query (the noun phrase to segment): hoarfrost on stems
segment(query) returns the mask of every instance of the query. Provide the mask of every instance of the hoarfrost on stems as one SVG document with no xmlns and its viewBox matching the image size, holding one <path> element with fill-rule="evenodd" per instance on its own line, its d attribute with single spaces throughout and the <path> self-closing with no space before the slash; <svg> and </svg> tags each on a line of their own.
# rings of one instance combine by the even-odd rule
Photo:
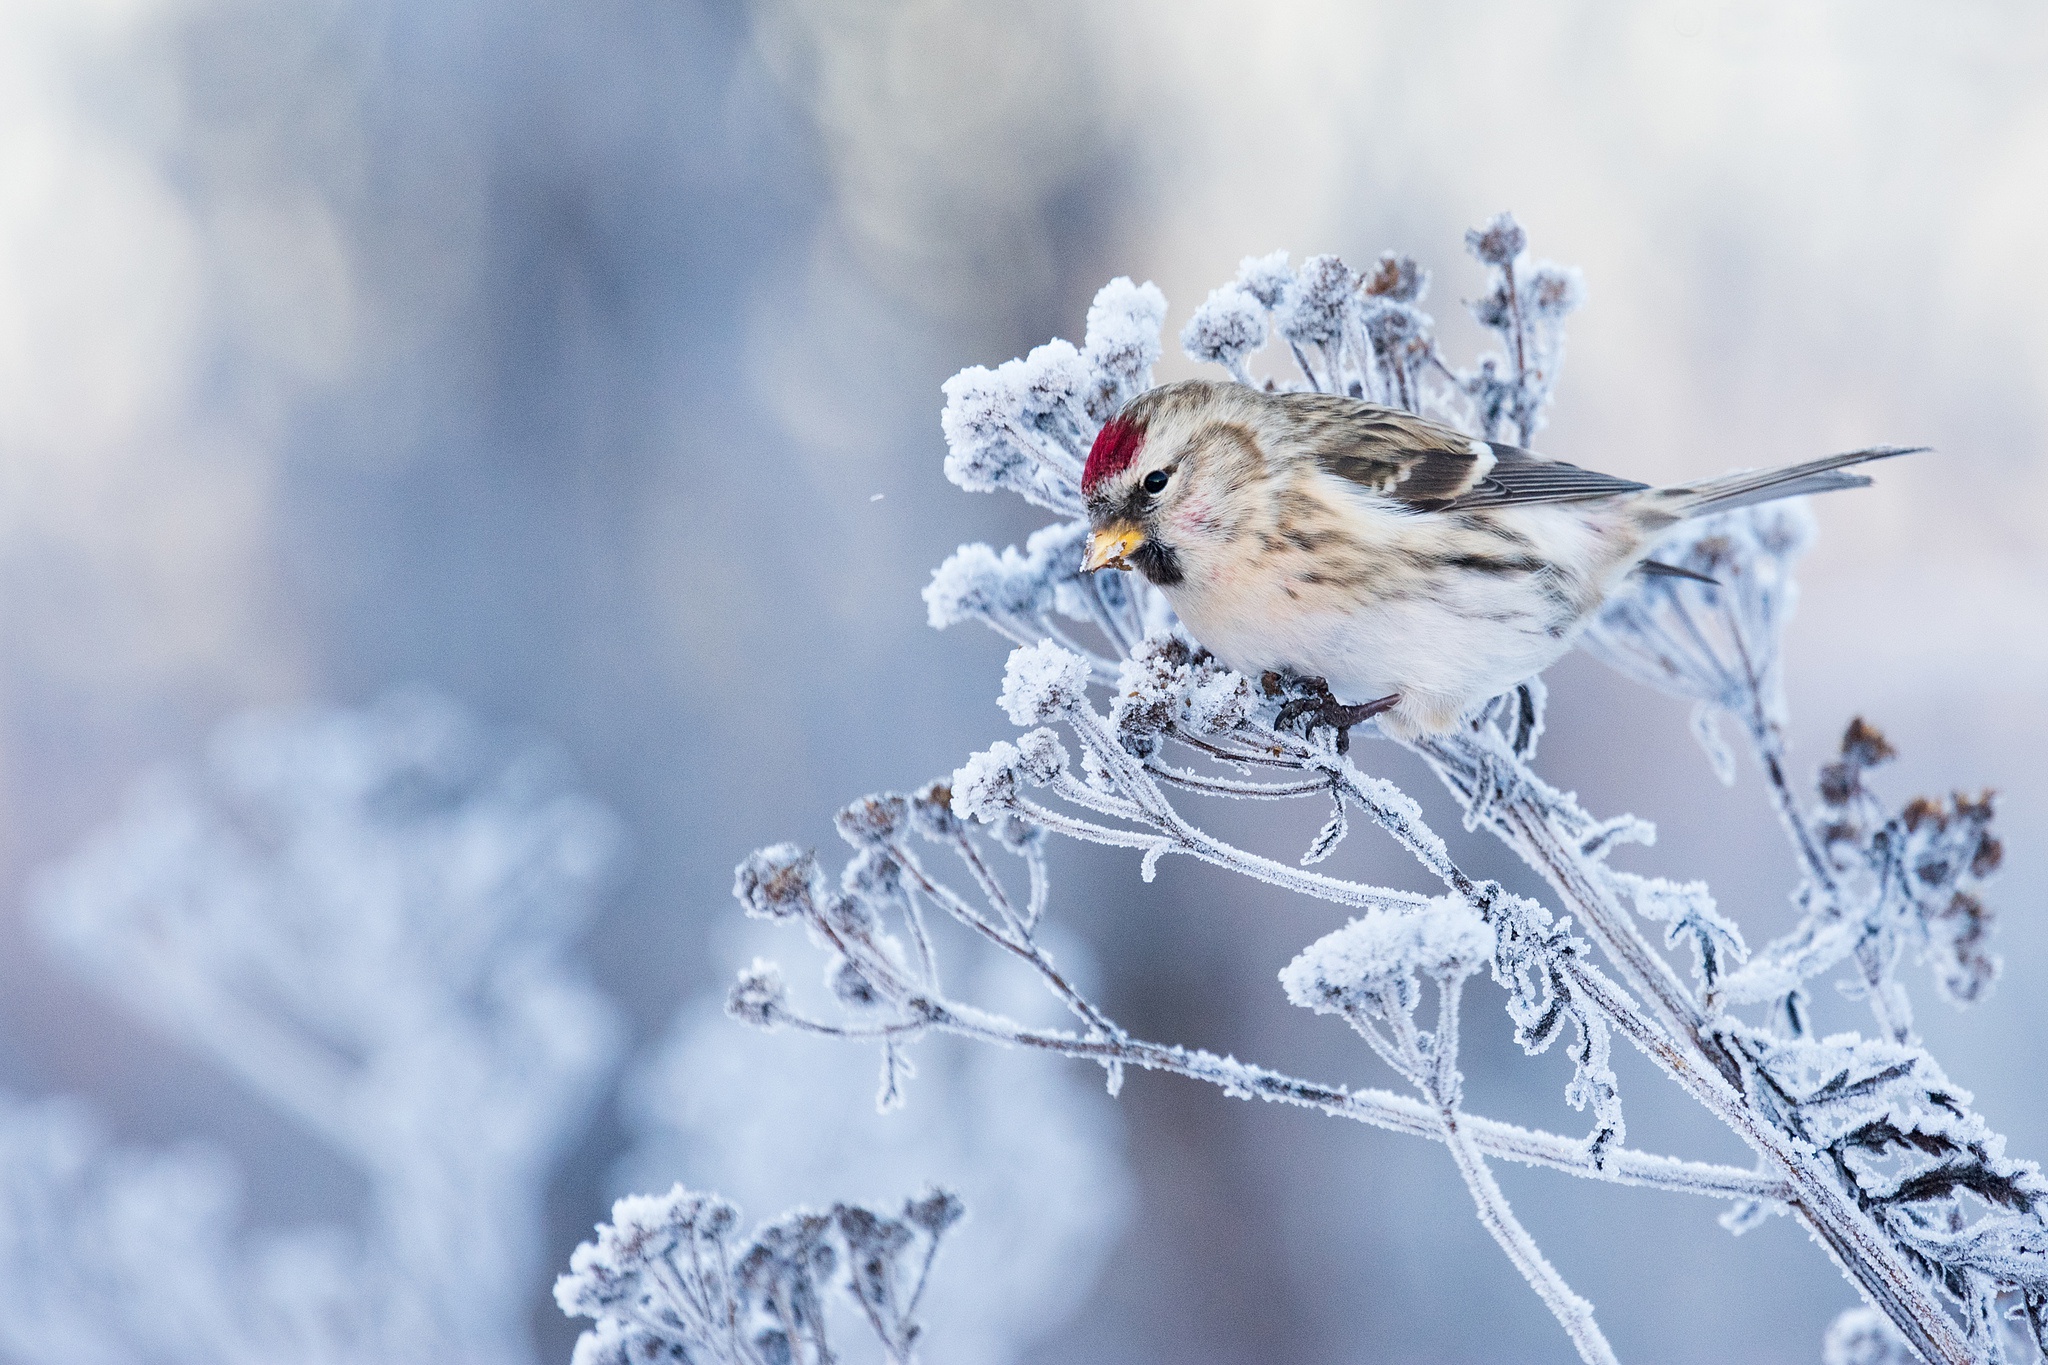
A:
<svg viewBox="0 0 2048 1365">
<path fill-rule="evenodd" d="M 663 1189 L 682 1171 L 751 1208 L 801 1201 L 821 1209 L 854 1197 L 880 1212 L 890 1194 L 935 1182 L 964 1199 L 975 1215 L 949 1239 L 940 1276 L 916 1314 L 931 1335 L 928 1357 L 1004 1365 L 1053 1332 L 1080 1304 L 1098 1267 L 1112 1250 L 1130 1198 L 1115 1113 L 1080 1073 L 1045 1066 L 1041 1057 L 952 1038 L 928 1038 L 902 1045 L 899 1066 L 914 1054 L 916 1076 L 899 1078 L 904 1106 L 886 1114 L 876 1112 L 876 1075 L 869 1067 L 847 1068 L 844 1043 L 787 1026 L 773 1033 L 741 1031 L 701 1000 L 684 1008 L 659 1050 L 628 1080 L 626 1117 L 637 1140 L 614 1174 L 614 1191 Z M 841 1004 L 852 1027 L 884 1026 L 896 1008 L 851 959 L 827 961 L 835 980 L 808 995 L 790 982 L 799 1006 Z M 1032 1018 L 1038 988 L 990 961 L 949 954 L 947 985 Z M 825 1296 L 835 1352 L 853 1360 L 872 1334 L 863 1310 L 850 1295 Z M 916 974 L 910 949 L 888 954 L 894 977 Z M 914 1202 L 904 1221 L 946 1217 L 945 1210 Z M 1064 966 L 1086 972 L 1078 949 L 1059 953 Z M 837 983 L 858 982 L 851 1000 Z"/>
<path fill-rule="evenodd" d="M 1288 252 L 1281 250 L 1262 257 L 1246 257 L 1242 260 L 1235 283 L 1269 312 L 1280 308 L 1290 295 L 1294 284 L 1294 273 L 1289 263 Z"/>
<path fill-rule="evenodd" d="M 1466 231 L 1465 240 L 1468 250 L 1477 258 L 1490 266 L 1507 267 L 1520 257 L 1527 247 L 1527 233 L 1510 212 L 1503 211 L 1485 224 Z"/>
<path fill-rule="evenodd" d="M 1492 959 L 1493 933 L 1483 919 L 1462 900 L 1439 896 L 1426 909 L 1410 912 L 1374 911 L 1317 941 L 1293 960 L 1279 977 L 1291 1003 L 1323 1013 L 1347 1014 L 1391 990 L 1403 998 L 1413 993 L 1415 976 L 1467 975 Z"/>
<path fill-rule="evenodd" d="M 1431 279 L 1431 274 L 1412 257 L 1391 251 L 1381 254 L 1370 274 L 1361 279 L 1360 290 L 1369 297 L 1402 304 L 1418 304 L 1426 297 Z"/>
<path fill-rule="evenodd" d="M 1130 399 L 1151 386 L 1152 369 L 1161 355 L 1160 335 L 1168 307 L 1162 292 L 1150 282 L 1136 286 L 1127 277 L 1118 277 L 1103 287 L 1092 302 L 1086 318 L 1085 354 L 1098 379 L 1100 400 L 1094 412 L 1098 425 Z"/>
<path fill-rule="evenodd" d="M 918 798 L 930 807 L 885 845 L 903 874 L 899 896 L 854 922 L 822 902 L 804 912 L 805 927 L 865 984 L 847 1015 L 790 1013 L 797 1031 L 881 1048 L 887 1085 L 904 1046 L 937 1033 L 1094 1062 L 1113 1095 L 1132 1066 L 1437 1140 L 1450 1152 L 1482 1222 L 1590 1362 L 1613 1358 L 1594 1317 L 1516 1219 L 1489 1170 L 1500 1159 L 1726 1200 L 1731 1231 L 1784 1211 L 1805 1224 L 1861 1295 L 1871 1316 L 1841 1318 L 1825 1346 L 1831 1361 L 1893 1350 L 1955 1365 L 2048 1350 L 2048 1189 L 2032 1164 L 2014 1159 L 1915 1037 L 1900 963 L 1917 957 L 1954 1004 L 1979 998 L 1997 973 L 1983 884 L 2001 863 L 1990 795 L 1892 804 L 1866 780 L 1891 754 L 1873 726 L 1853 723 L 1808 804 L 1787 769 L 1780 650 L 1795 594 L 1791 568 L 1813 533 L 1803 504 L 1781 501 L 1684 524 L 1654 554 L 1694 577 L 1635 575 L 1584 637 L 1589 650 L 1628 675 L 1695 702 L 1695 732 L 1724 779 L 1736 770 L 1719 724 L 1730 719 L 1747 741 L 1801 868 L 1798 927 L 1757 951 L 1704 884 L 1611 868 L 1611 851 L 1655 836 L 1634 816 L 1596 817 L 1533 770 L 1546 693 L 1535 678 L 1476 710 L 1452 733 L 1411 742 L 1461 807 L 1466 826 L 1501 838 L 1548 883 L 1557 911 L 1464 871 L 1407 794 L 1356 766 L 1343 736 L 1320 724 L 1319 680 L 1230 675 L 1183 633 L 1160 593 L 1135 575 L 1066 576 L 1084 528 L 1070 521 L 1017 550 L 962 549 L 927 590 L 935 625 L 977 618 L 1016 642 L 1000 700 L 1024 737 L 995 743 Z M 1129 1034 L 1045 950 L 1052 903 L 1044 849 L 1051 834 L 1131 850 L 1148 880 L 1161 856 L 1182 855 L 1328 903 L 1351 916 L 1281 974 L 1295 1003 L 1342 1017 L 1412 1093 L 1341 1086 Z M 1500 347 L 1462 368 L 1443 356 L 1422 302 L 1429 277 L 1412 259 L 1389 252 L 1361 274 L 1336 257 L 1250 256 L 1181 331 L 1189 356 L 1252 383 L 1252 362 L 1276 336 L 1293 375 L 1260 379 L 1265 387 L 1340 393 L 1425 414 L 1482 438 L 1528 445 L 1542 426 L 1562 368 L 1565 320 L 1586 298 L 1579 271 L 1528 258 L 1528 233 L 1506 213 L 1466 235 L 1485 285 L 1468 307 Z M 1484 965 L 1527 1052 L 1564 1039 L 1574 1067 L 1563 1098 L 1592 1122 L 1582 1136 L 1527 1130 L 1466 1112 L 1457 1056 L 1460 999 Z M 1756 1166 L 1742 1170 L 1629 1149 L 1611 1052 L 1621 1039 L 1751 1147 Z M 1185 795 L 1326 803 L 1329 812 L 1298 861 L 1285 861 L 1217 839 L 1180 809 Z M 1038 1024 L 940 981 L 947 926 L 1025 966 L 1066 1021 Z M 1117 281 L 1098 300 L 1081 354 L 1097 375 L 1094 399 L 1134 391 L 1157 353 L 1102 343 L 1119 316 L 1142 338 L 1157 337 L 1157 297 Z M 1394 839 L 1439 886 L 1428 896 L 1311 871 L 1348 836 L 1356 818 Z M 1008 434 L 1038 419 L 1024 399 L 954 408 L 989 372 L 970 369 L 948 389 L 947 435 L 959 459 L 962 431 Z M 1808 986 L 1834 975 L 1873 1012 L 1875 1035 L 1813 1036 Z M 1067 469 L 1115 405 L 1095 400 L 1071 442 L 1032 468 Z M 1069 517 L 1076 512 L 1022 472 L 1001 482 Z M 921 861 L 910 836 L 959 864 L 957 886 Z M 898 952 L 882 923 L 900 924 L 918 952 Z M 1056 536 L 1064 562 L 1039 558 Z"/>
<path fill-rule="evenodd" d="M 1252 383 L 1245 361 L 1267 343 L 1269 327 L 1267 314 L 1258 297 L 1242 286 L 1231 284 L 1214 289 L 1200 308 L 1192 315 L 1180 334 L 1181 346 L 1190 359 L 1224 366 L 1239 383 Z"/>
<path fill-rule="evenodd" d="M 758 1229 L 744 1245 L 734 1236 L 740 1213 L 731 1203 L 675 1185 L 663 1196 L 627 1196 L 614 1203 L 611 1223 L 598 1226 L 596 1240 L 579 1245 L 554 1291 L 563 1313 L 596 1320 L 575 1347 L 574 1365 L 617 1365 L 665 1359 L 713 1365 L 827 1365 L 837 1358 L 829 1343 L 824 1300 L 836 1289 L 856 1299 L 891 1365 L 911 1365 L 923 1330 L 915 1315 L 942 1240 L 964 1211 L 956 1196 L 938 1189 L 904 1203 L 900 1218 L 841 1203 L 825 1213 L 794 1209 Z"/>
<path fill-rule="evenodd" d="M 999 701 L 1014 723 L 1020 726 L 1034 724 L 1058 717 L 1086 695 L 1089 672 L 1084 658 L 1049 641 L 1013 651 L 1008 662 Z"/>
</svg>

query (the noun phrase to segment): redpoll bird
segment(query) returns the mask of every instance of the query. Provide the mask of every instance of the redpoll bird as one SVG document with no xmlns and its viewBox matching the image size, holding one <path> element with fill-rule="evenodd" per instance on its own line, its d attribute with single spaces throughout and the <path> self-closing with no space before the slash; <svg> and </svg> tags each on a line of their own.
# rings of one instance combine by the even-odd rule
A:
<svg viewBox="0 0 2048 1365">
<path fill-rule="evenodd" d="M 1343 727 L 1374 713 L 1388 732 L 1405 737 L 1447 730 L 1472 708 L 1554 663 L 1631 571 L 1679 572 L 1646 559 L 1659 534 L 1683 519 L 1789 496 L 1869 484 L 1844 467 L 1909 452 L 1888 446 L 1670 488 L 1655 488 L 1474 438 L 1405 411 L 1320 393 L 1269 393 L 1233 383 L 1184 380 L 1141 394 L 1100 430 L 1086 463 L 1082 485 L 1092 529 L 1083 570 L 1135 567 L 1162 590 L 1193 636 L 1228 666 L 1254 677 L 1270 670 L 1326 680 L 1336 700 L 1328 719 Z"/>
</svg>

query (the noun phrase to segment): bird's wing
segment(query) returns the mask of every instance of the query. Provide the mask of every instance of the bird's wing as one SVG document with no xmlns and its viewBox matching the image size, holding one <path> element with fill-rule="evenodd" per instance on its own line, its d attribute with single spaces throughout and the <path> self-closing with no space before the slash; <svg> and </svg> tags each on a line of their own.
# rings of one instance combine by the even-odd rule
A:
<svg viewBox="0 0 2048 1365">
<path fill-rule="evenodd" d="M 1307 430 L 1309 447 L 1323 470 L 1421 511 L 1461 511 L 1519 504 L 1575 501 L 1643 490 L 1649 485 L 1583 469 L 1502 443 L 1485 442 L 1411 413 L 1329 395 L 1285 395 L 1286 405 Z"/>
<path fill-rule="evenodd" d="M 1495 458 L 1493 465 L 1471 488 L 1444 506 L 1446 510 L 1464 510 L 1517 504 L 1570 502 L 1647 490 L 1647 484 L 1589 470 L 1501 443 L 1486 443 Z"/>
</svg>

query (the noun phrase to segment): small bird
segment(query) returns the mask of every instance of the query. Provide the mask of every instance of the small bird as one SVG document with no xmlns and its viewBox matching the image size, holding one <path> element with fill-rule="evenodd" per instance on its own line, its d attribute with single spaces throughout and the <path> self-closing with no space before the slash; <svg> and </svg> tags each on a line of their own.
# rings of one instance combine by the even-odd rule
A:
<svg viewBox="0 0 2048 1365">
<path fill-rule="evenodd" d="M 1662 531 L 1687 518 L 1801 494 L 1869 484 L 1847 467 L 1912 451 L 1887 446 L 1664 489 L 1595 472 L 1504 444 L 1479 440 L 1414 414 L 1328 393 L 1262 391 L 1235 383 L 1192 380 L 1163 385 L 1133 399 L 1097 435 L 1083 471 L 1083 492 L 1092 529 L 1082 570 L 1135 568 L 1162 590 L 1195 639 L 1227 666 L 1255 678 L 1269 670 L 1327 682 L 1325 722 L 1344 729 L 1373 714 L 1388 733 L 1405 738 L 1446 731 L 1472 708 L 1554 663 L 1633 570 L 1696 576 L 1647 559 Z"/>
</svg>

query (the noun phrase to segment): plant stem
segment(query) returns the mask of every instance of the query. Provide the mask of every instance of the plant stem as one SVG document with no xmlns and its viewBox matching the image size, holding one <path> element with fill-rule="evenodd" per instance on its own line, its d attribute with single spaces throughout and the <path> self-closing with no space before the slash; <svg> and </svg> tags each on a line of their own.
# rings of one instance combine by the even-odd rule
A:
<svg viewBox="0 0 2048 1365">
<path fill-rule="evenodd" d="M 1871 1303 L 1888 1316 L 1924 1358 L 1950 1365 L 1970 1365 L 1976 1355 L 1934 1293 L 1810 1151 L 1761 1115 L 1740 1090 L 1740 1070 L 1715 1039 L 1688 995 L 1659 993 L 1659 983 L 1677 984 L 1675 975 L 1604 888 L 1568 836 L 1556 826 L 1544 797 L 1549 791 L 1498 743 L 1485 755 L 1492 763 L 1512 763 L 1517 781 L 1490 808 L 1489 825 L 1547 880 L 1616 964 L 1672 1018 L 1673 1031 L 1658 1026 L 1590 965 L 1570 957 L 1562 964 L 1573 983 L 1624 1035 L 1787 1179 L 1793 1208 Z M 1436 739 L 1417 746 L 1455 791 L 1477 791 L 1470 759 L 1455 742 Z"/>
<path fill-rule="evenodd" d="M 1582 1359 L 1590 1365 L 1618 1365 L 1618 1361 L 1595 1320 L 1593 1304 L 1576 1294 L 1545 1256 L 1525 1228 L 1520 1224 L 1477 1148 L 1464 1129 L 1465 1118 L 1452 1106 L 1443 1106 L 1438 1113 L 1441 1136 L 1474 1201 L 1479 1219 L 1566 1331 Z"/>
<path fill-rule="evenodd" d="M 1211 1083 L 1241 1098 L 1258 1098 L 1312 1109 L 1397 1132 L 1441 1140 L 1442 1133 L 1433 1109 L 1415 1098 L 1375 1088 L 1353 1090 L 1310 1081 L 1206 1052 L 1126 1037 L 1086 1038 L 1063 1032 L 1027 1029 L 1013 1022 L 957 1003 L 924 1001 L 915 1005 L 919 1025 L 984 1041 L 1024 1047 L 1097 1062 L 1113 1061 Z M 1493 1157 L 1549 1168 L 1588 1179 L 1722 1198 L 1789 1202 L 1793 1192 L 1785 1182 L 1753 1171 L 1650 1154 L 1627 1148 L 1610 1149 L 1597 1169 L 1587 1160 L 1583 1140 L 1462 1113 L 1459 1121 L 1480 1150 Z"/>
</svg>

